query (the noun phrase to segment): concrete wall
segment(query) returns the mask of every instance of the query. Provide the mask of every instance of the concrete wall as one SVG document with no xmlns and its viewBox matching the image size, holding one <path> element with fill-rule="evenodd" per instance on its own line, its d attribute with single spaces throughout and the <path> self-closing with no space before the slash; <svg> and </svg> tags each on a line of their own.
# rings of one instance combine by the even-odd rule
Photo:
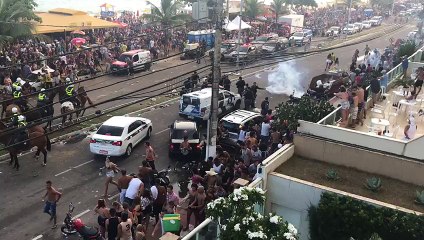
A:
<svg viewBox="0 0 424 240">
<path fill-rule="evenodd" d="M 354 198 L 376 206 L 386 207 L 413 214 L 423 214 L 371 199 L 330 188 L 274 172 L 268 176 L 268 189 L 277 189 L 279 190 L 267 191 L 266 209 L 266 213 L 273 212 L 281 216 L 287 221 L 291 223 L 299 230 L 300 236 L 300 240 L 309 240 L 309 229 L 308 208 L 312 205 L 318 205 L 322 192 L 330 192 Z"/>
<path fill-rule="evenodd" d="M 297 134 L 294 138 L 295 150 L 295 154 L 305 158 L 312 159 L 353 168 L 363 171 L 389 177 L 412 184 L 421 185 L 424 183 L 424 163 L 413 161 L 403 158 L 385 154 L 365 150 L 337 143 L 334 143 Z M 424 153 L 423 149 L 424 145 L 420 140 L 416 142 L 414 147 L 417 152 L 421 147 L 421 153 Z"/>
</svg>

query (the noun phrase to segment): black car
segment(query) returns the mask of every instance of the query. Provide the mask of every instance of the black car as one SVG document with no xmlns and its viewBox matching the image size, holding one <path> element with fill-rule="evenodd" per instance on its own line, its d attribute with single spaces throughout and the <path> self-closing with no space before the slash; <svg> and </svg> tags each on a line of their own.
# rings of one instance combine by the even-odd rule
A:
<svg viewBox="0 0 424 240">
<path fill-rule="evenodd" d="M 169 126 L 170 130 L 169 137 L 169 156 L 174 159 L 181 160 L 186 160 L 190 159 L 192 160 L 196 159 L 200 159 L 201 152 L 200 139 L 199 132 L 198 131 L 196 122 L 189 121 L 183 120 L 176 120 L 173 124 Z M 179 148 L 181 144 L 186 136 L 192 150 L 186 151 Z"/>
</svg>

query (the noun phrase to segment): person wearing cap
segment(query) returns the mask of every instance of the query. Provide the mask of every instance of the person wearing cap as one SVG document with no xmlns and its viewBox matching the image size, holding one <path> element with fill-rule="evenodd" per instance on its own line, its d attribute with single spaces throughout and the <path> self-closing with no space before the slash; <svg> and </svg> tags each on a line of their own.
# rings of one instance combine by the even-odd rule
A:
<svg viewBox="0 0 424 240">
<path fill-rule="evenodd" d="M 38 95 L 37 102 L 37 107 L 41 107 L 40 108 L 45 106 L 47 102 L 48 98 L 46 94 L 46 90 L 43 88 L 42 88 L 39 93 Z"/>
<path fill-rule="evenodd" d="M 14 107 L 12 109 L 12 113 L 11 122 L 13 126 L 17 126 L 18 124 L 18 118 L 19 114 L 18 112 L 18 108 Z"/>
<path fill-rule="evenodd" d="M 68 85 L 65 89 L 65 90 L 68 100 L 72 102 L 78 107 L 80 106 L 80 102 L 76 97 L 77 94 L 76 93 L 74 89 L 74 85 L 72 84 L 70 85 Z"/>
<path fill-rule="evenodd" d="M 216 184 L 218 181 L 218 173 L 213 169 L 215 168 L 212 168 L 208 171 L 206 171 L 205 181 L 207 184 L 207 188 L 213 188 Z"/>
<path fill-rule="evenodd" d="M 22 115 L 19 115 L 17 119 L 18 119 L 17 124 L 18 127 L 23 127 L 27 126 L 26 118 Z"/>
<path fill-rule="evenodd" d="M 22 90 L 20 86 L 17 86 L 14 91 L 13 94 L 14 103 L 21 107 L 21 110 L 25 112 L 28 108 L 27 103 L 23 95 L 22 94 L 21 90 Z"/>
<path fill-rule="evenodd" d="M 17 87 L 21 87 L 21 82 L 22 80 L 19 76 L 13 84 L 12 83 L 12 87 L 15 91 Z"/>
</svg>

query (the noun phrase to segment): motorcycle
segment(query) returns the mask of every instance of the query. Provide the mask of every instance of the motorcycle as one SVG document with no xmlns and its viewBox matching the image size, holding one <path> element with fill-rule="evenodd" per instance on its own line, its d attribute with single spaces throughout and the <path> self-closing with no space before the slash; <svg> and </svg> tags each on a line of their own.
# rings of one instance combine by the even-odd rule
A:
<svg viewBox="0 0 424 240">
<path fill-rule="evenodd" d="M 154 173 L 154 177 L 155 179 L 159 179 L 161 187 L 162 186 L 167 187 L 170 183 L 169 173 L 171 170 L 171 166 L 167 166 L 169 167 L 166 169 L 164 169 L 156 173 Z"/>
<path fill-rule="evenodd" d="M 68 212 L 64 220 L 63 224 L 61 228 L 61 231 L 64 236 L 72 235 L 78 233 L 80 237 L 84 240 L 102 240 L 104 239 L 101 235 L 100 231 L 95 227 L 90 227 L 85 225 L 80 218 L 74 219 L 72 218 L 72 214 L 75 207 L 73 206 L 72 201 L 69 205 Z"/>
</svg>

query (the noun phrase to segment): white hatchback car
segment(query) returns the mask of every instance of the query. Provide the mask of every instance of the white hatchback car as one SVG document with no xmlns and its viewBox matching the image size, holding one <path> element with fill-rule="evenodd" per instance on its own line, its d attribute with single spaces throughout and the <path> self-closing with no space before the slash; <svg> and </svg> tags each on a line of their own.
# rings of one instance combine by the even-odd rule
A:
<svg viewBox="0 0 424 240">
<path fill-rule="evenodd" d="M 95 134 L 94 133 L 90 140 L 90 152 L 98 155 L 117 156 L 121 156 L 123 155 L 130 156 L 134 147 L 144 139 L 150 138 L 152 131 L 152 123 L 149 119 L 138 117 L 114 116 L 102 124 Z"/>
</svg>

